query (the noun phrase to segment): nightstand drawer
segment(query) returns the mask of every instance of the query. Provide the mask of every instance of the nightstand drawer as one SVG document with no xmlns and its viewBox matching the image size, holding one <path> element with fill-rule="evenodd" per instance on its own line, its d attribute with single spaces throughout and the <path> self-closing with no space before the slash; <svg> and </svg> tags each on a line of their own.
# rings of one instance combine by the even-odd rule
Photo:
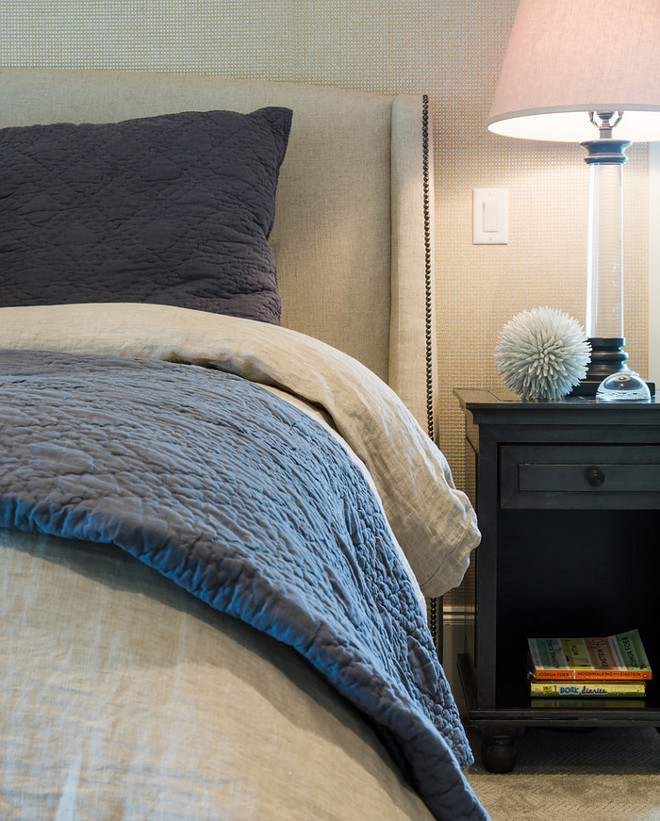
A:
<svg viewBox="0 0 660 821">
<path fill-rule="evenodd" d="M 500 508 L 553 508 L 560 502 L 571 508 L 606 508 L 613 504 L 628 508 L 655 506 L 660 499 L 660 446 L 626 445 L 604 445 L 566 446 L 565 445 L 502 445 L 500 455 Z"/>
</svg>

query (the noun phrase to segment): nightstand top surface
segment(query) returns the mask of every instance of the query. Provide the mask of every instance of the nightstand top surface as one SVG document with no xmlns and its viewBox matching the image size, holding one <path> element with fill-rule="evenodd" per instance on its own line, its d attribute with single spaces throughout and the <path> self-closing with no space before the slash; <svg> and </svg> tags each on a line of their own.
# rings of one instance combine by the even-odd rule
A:
<svg viewBox="0 0 660 821">
<path fill-rule="evenodd" d="M 570 397 L 558 400 L 524 400 L 504 387 L 500 388 L 457 388 L 453 391 L 463 410 L 471 414 L 476 422 L 486 422 L 504 424 L 528 423 L 535 424 L 611 424 L 660 425 L 660 402 L 656 403 L 654 396 L 650 401 L 628 401 L 612 402 L 583 397 Z"/>
<path fill-rule="evenodd" d="M 476 404 L 498 406 L 505 405 L 509 407 L 537 407 L 541 408 L 560 407 L 575 407 L 580 406 L 605 408 L 609 407 L 626 408 L 642 408 L 656 405 L 655 396 L 649 401 L 623 401 L 619 402 L 605 401 L 584 397 L 568 397 L 557 400 L 523 400 L 517 395 L 505 388 L 458 388 L 453 391 L 463 406 Z"/>
</svg>

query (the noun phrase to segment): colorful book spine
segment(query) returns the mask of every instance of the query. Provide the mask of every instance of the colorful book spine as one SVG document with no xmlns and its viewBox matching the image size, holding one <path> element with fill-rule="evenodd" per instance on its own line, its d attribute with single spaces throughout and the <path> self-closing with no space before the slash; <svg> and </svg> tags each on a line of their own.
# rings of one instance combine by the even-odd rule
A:
<svg viewBox="0 0 660 821">
<path fill-rule="evenodd" d="M 606 637 L 572 638 L 548 638 L 528 640 L 531 659 L 530 670 L 537 679 L 589 680 L 598 679 L 650 680 L 653 674 L 637 629 L 628 632 Z"/>
<path fill-rule="evenodd" d="M 613 682 L 609 681 L 570 681 L 548 680 L 530 680 L 530 695 L 535 698 L 542 697 L 556 698 L 571 697 L 606 697 L 637 698 L 644 697 L 646 690 L 646 685 L 644 681 Z"/>
</svg>

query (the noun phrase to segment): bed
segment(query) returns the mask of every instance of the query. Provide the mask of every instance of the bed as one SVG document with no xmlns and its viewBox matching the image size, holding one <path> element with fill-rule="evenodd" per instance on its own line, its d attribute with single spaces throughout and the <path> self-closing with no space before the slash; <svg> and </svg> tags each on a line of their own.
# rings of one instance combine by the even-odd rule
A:
<svg viewBox="0 0 660 821">
<path fill-rule="evenodd" d="M 1 592 L 0 817 L 7 819 L 453 819 L 487 819 L 463 774 L 472 757 L 427 624 L 426 603 L 459 583 L 479 538 L 474 513 L 432 440 L 434 397 L 432 230 L 427 101 L 421 95 L 390 96 L 289 84 L 145 73 L 0 68 L 0 578 Z"/>
</svg>

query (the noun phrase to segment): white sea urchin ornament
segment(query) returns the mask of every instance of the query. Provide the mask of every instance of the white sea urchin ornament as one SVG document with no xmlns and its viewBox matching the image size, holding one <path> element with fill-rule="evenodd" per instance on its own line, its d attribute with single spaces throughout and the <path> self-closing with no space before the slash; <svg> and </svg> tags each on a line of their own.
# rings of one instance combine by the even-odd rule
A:
<svg viewBox="0 0 660 821">
<path fill-rule="evenodd" d="M 519 313 L 505 325 L 499 337 L 495 357 L 498 370 L 506 385 L 525 399 L 556 399 L 566 395 L 585 376 L 590 358 L 590 347 L 578 322 L 564 311 L 543 307 Z"/>
</svg>

